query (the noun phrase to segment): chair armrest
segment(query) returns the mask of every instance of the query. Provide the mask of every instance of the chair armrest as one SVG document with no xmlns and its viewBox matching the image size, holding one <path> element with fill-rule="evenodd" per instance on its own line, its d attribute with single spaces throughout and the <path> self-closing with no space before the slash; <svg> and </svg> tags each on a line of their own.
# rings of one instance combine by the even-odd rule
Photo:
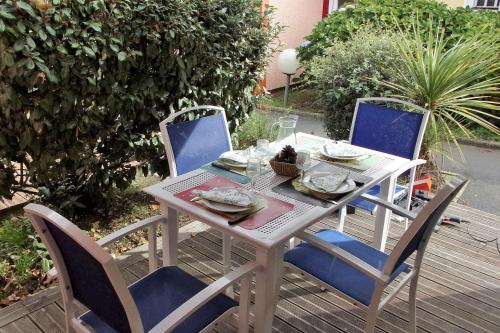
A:
<svg viewBox="0 0 500 333">
<path fill-rule="evenodd" d="M 329 243 L 311 234 L 301 231 L 296 237 L 304 240 L 310 243 L 333 256 L 342 260 L 348 264 L 369 276 L 376 279 L 387 283 L 389 280 L 389 276 L 385 275 L 382 271 L 376 268 L 359 258 L 337 246 Z"/>
<path fill-rule="evenodd" d="M 389 202 L 368 194 L 362 194 L 361 197 L 363 199 L 371 202 L 388 209 L 400 216 L 407 218 L 411 220 L 415 220 L 416 216 L 416 215 L 405 209 L 401 207 Z"/>
<path fill-rule="evenodd" d="M 148 332 L 153 333 L 160 333 L 169 332 L 181 323 L 185 319 L 223 291 L 230 285 L 234 283 L 248 275 L 253 273 L 260 266 L 255 262 L 250 262 L 246 264 L 220 278 L 203 289 L 188 300 L 162 320 Z"/>
<path fill-rule="evenodd" d="M 152 225 L 156 225 L 166 218 L 160 215 L 157 215 L 152 217 L 145 219 L 130 225 L 116 231 L 104 237 L 96 242 L 102 247 L 107 245 L 126 236 L 131 233 L 144 229 Z"/>
<path fill-rule="evenodd" d="M 140 221 L 116 231 L 104 237 L 97 241 L 97 244 L 102 247 L 103 247 L 132 233 L 138 230 L 144 229 L 152 225 L 158 224 L 161 220 L 165 219 L 163 216 L 157 215 Z M 58 277 L 58 273 L 55 267 L 54 267 L 48 271 L 47 275 L 50 281 Z"/>
<path fill-rule="evenodd" d="M 426 163 L 428 161 L 421 159 L 416 159 L 410 161 L 403 166 L 401 167 L 397 170 L 391 175 L 392 178 L 396 178 L 400 176 L 403 173 L 419 165 L 422 165 Z"/>
</svg>

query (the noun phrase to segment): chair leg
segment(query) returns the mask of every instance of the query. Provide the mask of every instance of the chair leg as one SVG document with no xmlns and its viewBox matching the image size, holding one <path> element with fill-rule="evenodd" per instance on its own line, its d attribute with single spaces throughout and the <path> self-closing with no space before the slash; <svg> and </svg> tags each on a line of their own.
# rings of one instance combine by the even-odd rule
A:
<svg viewBox="0 0 500 333">
<path fill-rule="evenodd" d="M 374 333 L 376 324 L 379 311 L 379 307 L 381 300 L 382 295 L 385 288 L 387 285 L 381 282 L 377 282 L 375 286 L 374 291 L 372 295 L 370 304 L 368 308 L 368 312 L 366 322 L 365 333 Z"/>
<path fill-rule="evenodd" d="M 337 229 L 339 232 L 343 232 L 345 220 L 347 209 L 345 205 L 338 210 L 338 220 L 339 220 L 338 224 Z"/>
<path fill-rule="evenodd" d="M 418 273 L 412 280 L 411 282 L 409 294 L 409 327 L 408 332 L 411 333 L 416 333 L 416 296 L 418 280 Z"/>
<path fill-rule="evenodd" d="M 223 273 L 224 275 L 229 273 L 232 269 L 231 262 L 231 255 L 232 237 L 228 234 L 224 233 L 222 237 L 223 241 L 222 248 L 223 269 Z M 226 294 L 229 296 L 233 296 L 233 287 L 231 284 L 226 290 Z"/>
<path fill-rule="evenodd" d="M 374 332 L 378 314 L 377 307 L 375 306 L 370 306 L 368 312 L 368 314 L 366 322 L 365 333 L 372 333 Z"/>
<path fill-rule="evenodd" d="M 292 237 L 291 239 L 290 237 L 289 243 L 289 247 L 288 247 L 290 250 L 294 248 L 299 242 L 299 241 L 296 237 Z"/>
<path fill-rule="evenodd" d="M 230 235 L 228 234 L 223 234 L 223 242 L 222 247 L 223 255 L 222 253 L 223 259 L 223 273 L 226 274 L 230 272 L 231 270 L 231 247 L 232 239 Z"/>
<path fill-rule="evenodd" d="M 157 269 L 158 268 L 157 253 L 157 238 L 156 233 L 157 229 L 157 225 L 156 224 L 147 228 L 148 236 L 148 245 L 149 267 L 149 272 L 151 273 Z"/>
<path fill-rule="evenodd" d="M 238 333 L 248 333 L 249 329 L 250 302 L 250 284 L 252 275 L 248 275 L 241 280 L 240 288 L 239 309 Z"/>
</svg>

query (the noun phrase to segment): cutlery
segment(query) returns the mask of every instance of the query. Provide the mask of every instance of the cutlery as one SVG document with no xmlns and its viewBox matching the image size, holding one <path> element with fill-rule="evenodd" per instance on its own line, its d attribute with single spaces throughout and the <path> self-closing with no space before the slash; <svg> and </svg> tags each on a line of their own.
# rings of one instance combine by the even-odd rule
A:
<svg viewBox="0 0 500 333">
<path fill-rule="evenodd" d="M 248 214 L 242 216 L 238 218 L 232 220 L 228 220 L 228 224 L 230 225 L 234 225 L 238 223 L 243 221 L 249 217 L 252 216 L 257 213 L 265 207 L 263 206 Z"/>
</svg>

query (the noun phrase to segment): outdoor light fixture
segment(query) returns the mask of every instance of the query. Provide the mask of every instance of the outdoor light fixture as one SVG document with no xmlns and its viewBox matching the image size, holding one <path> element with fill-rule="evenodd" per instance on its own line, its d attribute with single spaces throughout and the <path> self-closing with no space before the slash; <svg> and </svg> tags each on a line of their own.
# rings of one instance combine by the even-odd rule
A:
<svg viewBox="0 0 500 333">
<path fill-rule="evenodd" d="M 299 65 L 297 58 L 295 49 L 286 49 L 281 52 L 278 58 L 278 66 L 279 70 L 287 76 L 286 87 L 285 85 L 284 102 L 284 106 L 288 105 L 287 104 L 291 76 L 297 72 Z"/>
</svg>

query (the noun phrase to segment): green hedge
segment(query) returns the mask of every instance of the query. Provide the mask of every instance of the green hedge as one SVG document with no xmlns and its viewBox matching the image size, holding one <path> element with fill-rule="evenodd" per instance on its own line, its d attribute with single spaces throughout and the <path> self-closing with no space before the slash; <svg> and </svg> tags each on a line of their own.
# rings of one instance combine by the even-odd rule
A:
<svg viewBox="0 0 500 333">
<path fill-rule="evenodd" d="M 329 137 L 335 139 L 348 139 L 357 98 L 385 96 L 389 93 L 388 88 L 383 86 L 381 82 L 392 78 L 396 70 L 402 68 L 402 61 L 397 48 L 398 36 L 393 33 L 376 30 L 371 27 L 365 27 L 354 33 L 348 41 L 339 41 L 325 51 L 323 55 L 315 57 L 311 60 L 308 72 L 310 76 L 310 82 L 320 92 L 324 106 L 324 126 Z"/>
<path fill-rule="evenodd" d="M 335 11 L 327 18 L 317 24 L 312 33 L 306 38 L 310 43 L 307 47 L 299 48 L 299 57 L 306 67 L 311 59 L 316 55 L 320 55 L 337 40 L 346 41 L 355 32 L 367 23 L 380 28 L 396 31 L 398 27 L 405 28 L 412 24 L 417 17 L 421 27 L 425 30 L 427 21 L 431 18 L 436 22 L 440 22 L 442 27 L 447 31 L 448 36 L 455 40 L 483 32 L 485 36 L 496 38 L 500 35 L 500 24 L 499 13 L 495 11 L 474 11 L 468 8 L 462 8 L 450 9 L 446 4 L 433 0 L 357 0 L 355 5 L 350 5 L 341 11 Z"/>
<path fill-rule="evenodd" d="M 172 112 L 194 104 L 212 104 L 225 106 L 232 130 L 254 108 L 258 96 L 254 96 L 254 88 L 262 77 L 269 53 L 269 46 L 278 31 L 272 24 L 262 29 L 270 14 L 261 15 L 260 0 L 127 0 L 107 1 L 101 0 L 39 1 L 4 0 L 0 6 L 0 154 L 0 195 L 7 196 L 23 185 L 14 175 L 16 165 L 24 165 L 27 176 L 24 180 L 40 190 L 50 200 L 66 208 L 102 205 L 112 187 L 126 188 L 135 177 L 136 169 L 130 162 L 139 161 L 143 169 L 159 173 L 163 176 L 168 174 L 163 147 L 158 135 L 158 122 Z"/>
</svg>

